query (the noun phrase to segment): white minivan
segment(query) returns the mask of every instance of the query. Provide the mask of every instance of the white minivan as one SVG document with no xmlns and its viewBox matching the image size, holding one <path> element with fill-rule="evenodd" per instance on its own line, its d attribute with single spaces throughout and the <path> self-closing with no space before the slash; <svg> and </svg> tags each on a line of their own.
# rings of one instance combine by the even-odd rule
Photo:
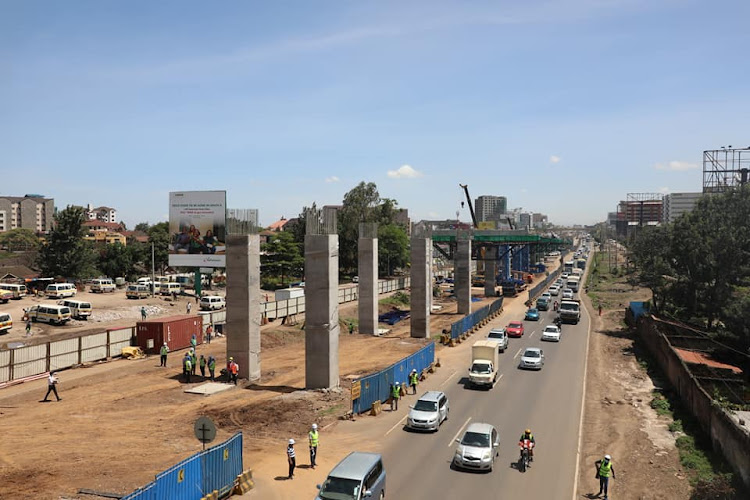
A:
<svg viewBox="0 0 750 500">
<path fill-rule="evenodd" d="M 220 296 L 203 296 L 200 300 L 200 308 L 203 310 L 216 310 L 223 309 L 226 305 L 225 299 Z"/>
<path fill-rule="evenodd" d="M 75 296 L 77 292 L 75 285 L 71 283 L 54 283 L 47 286 L 45 291 L 46 295 L 50 298 L 55 298 L 60 299 Z"/>
<path fill-rule="evenodd" d="M 158 291 L 161 295 L 165 295 L 169 296 L 175 293 L 179 294 L 182 292 L 182 288 L 180 284 L 173 282 L 165 283 L 161 282 L 163 283 L 159 283 Z"/>
<path fill-rule="evenodd" d="M 107 278 L 105 279 L 96 279 L 92 280 L 90 290 L 92 292 L 104 293 L 109 292 L 115 292 L 116 286 L 113 280 Z"/>
</svg>

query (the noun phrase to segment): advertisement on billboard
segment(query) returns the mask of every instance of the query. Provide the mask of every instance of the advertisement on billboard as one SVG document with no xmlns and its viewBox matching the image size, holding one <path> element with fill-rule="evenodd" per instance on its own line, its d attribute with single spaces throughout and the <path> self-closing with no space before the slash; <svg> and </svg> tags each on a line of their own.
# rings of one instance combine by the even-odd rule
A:
<svg viewBox="0 0 750 500">
<path fill-rule="evenodd" d="M 187 192 L 171 192 L 169 198 L 169 228 L 170 238 L 168 262 L 170 266 L 219 267 L 226 267 L 226 191 L 189 191 Z"/>
</svg>

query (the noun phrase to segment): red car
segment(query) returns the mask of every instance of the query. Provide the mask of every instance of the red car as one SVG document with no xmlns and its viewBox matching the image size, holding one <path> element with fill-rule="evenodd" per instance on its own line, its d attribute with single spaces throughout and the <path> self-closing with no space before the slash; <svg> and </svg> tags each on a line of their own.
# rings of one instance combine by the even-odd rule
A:
<svg viewBox="0 0 750 500">
<path fill-rule="evenodd" d="M 524 333 L 524 327 L 522 322 L 517 321 L 513 321 L 508 324 L 506 328 L 506 331 L 509 337 L 522 337 Z"/>
</svg>

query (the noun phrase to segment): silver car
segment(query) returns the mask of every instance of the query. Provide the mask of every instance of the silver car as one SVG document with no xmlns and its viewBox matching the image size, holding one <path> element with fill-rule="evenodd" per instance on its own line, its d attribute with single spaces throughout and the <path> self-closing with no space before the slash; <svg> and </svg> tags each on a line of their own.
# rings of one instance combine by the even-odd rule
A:
<svg viewBox="0 0 750 500">
<path fill-rule="evenodd" d="M 525 350 L 522 355 L 519 364 L 519 368 L 526 369 L 532 369 L 541 370 L 544 364 L 544 357 L 543 350 L 539 348 L 531 347 Z"/>
<path fill-rule="evenodd" d="M 419 398 L 414 405 L 410 407 L 406 425 L 409 429 L 420 430 L 432 430 L 437 431 L 442 422 L 448 418 L 449 408 L 448 398 L 442 391 L 428 391 Z"/>
<path fill-rule="evenodd" d="M 499 436 L 497 431 L 494 426 L 484 423 L 471 423 L 464 433 L 462 438 L 457 439 L 458 445 L 455 451 L 453 461 L 454 467 L 475 470 L 483 470 L 492 471 L 495 459 L 499 454 L 498 450 L 499 444 Z"/>
</svg>

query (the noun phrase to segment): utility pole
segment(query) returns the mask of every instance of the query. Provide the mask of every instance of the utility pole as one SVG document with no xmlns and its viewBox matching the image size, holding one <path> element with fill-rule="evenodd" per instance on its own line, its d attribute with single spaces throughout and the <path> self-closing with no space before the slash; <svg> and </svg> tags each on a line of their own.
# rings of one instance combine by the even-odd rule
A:
<svg viewBox="0 0 750 500">
<path fill-rule="evenodd" d="M 153 241 L 151 244 L 152 262 L 152 278 L 151 289 L 151 293 L 152 297 L 154 295 L 155 287 L 155 249 Z"/>
</svg>

